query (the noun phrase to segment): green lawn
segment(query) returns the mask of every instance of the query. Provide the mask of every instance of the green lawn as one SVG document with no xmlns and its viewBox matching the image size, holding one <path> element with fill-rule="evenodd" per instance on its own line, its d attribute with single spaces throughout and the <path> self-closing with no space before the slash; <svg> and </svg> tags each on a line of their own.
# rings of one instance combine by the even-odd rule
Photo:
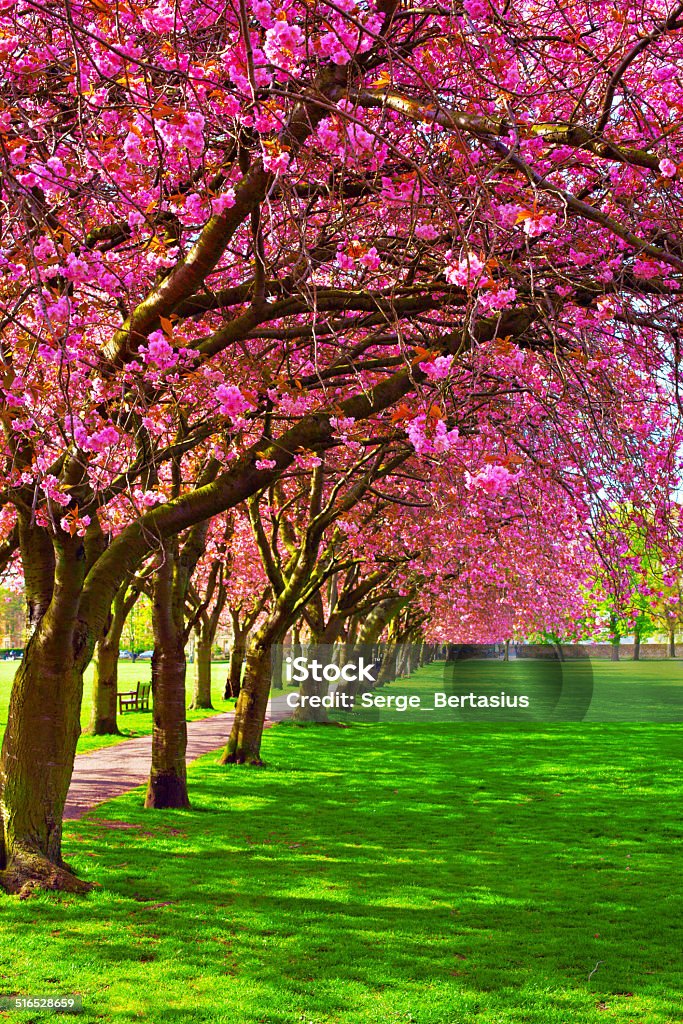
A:
<svg viewBox="0 0 683 1024">
<path fill-rule="evenodd" d="M 460 662 L 446 668 L 441 664 L 426 674 L 393 683 L 386 691 L 392 694 L 423 694 L 423 705 L 418 712 L 407 712 L 413 718 L 458 721 L 476 719 L 488 722 L 515 717 L 521 721 L 570 721 L 574 718 L 588 722 L 683 722 L 683 660 L 609 662 L 603 661 L 562 663 L 537 660 L 486 661 L 473 659 Z M 478 694 L 491 694 L 528 695 L 531 710 L 480 711 L 434 710 L 428 697 L 435 687 L 449 693 L 462 695 L 474 690 Z M 405 721 L 406 714 L 391 708 L 382 710 L 379 717 L 384 721 Z M 376 711 L 356 712 L 355 718 L 378 718 Z M 342 711 L 338 717 L 343 719 L 347 713 Z"/>
<path fill-rule="evenodd" d="M 81 720 L 83 732 L 78 742 L 78 752 L 83 752 L 114 744 L 133 737 L 152 733 L 152 717 L 150 713 L 127 712 L 118 717 L 121 736 L 94 737 L 86 735 L 91 709 L 93 669 L 92 663 L 86 672 Z M 228 665 L 224 662 L 215 662 L 212 671 L 212 701 L 216 711 L 187 711 L 188 720 L 195 720 L 217 712 L 229 710 L 234 707 L 234 701 L 224 701 L 222 697 Z M 138 681 L 148 681 L 151 677 L 151 666 L 149 661 L 139 661 L 135 664 L 122 660 L 119 664 L 119 690 L 133 690 Z M 12 682 L 18 663 L 0 661 L 0 738 L 7 720 L 7 711 Z M 188 677 L 187 681 L 188 703 L 191 698 L 192 665 L 188 665 Z"/>
<path fill-rule="evenodd" d="M 22 902 L 0 896 L 0 992 L 41 995 L 83 994 L 86 1021 L 271 1024 L 672 1024 L 680 1021 L 682 914 L 680 895 L 683 730 L 677 725 L 586 724 L 385 723 L 336 728 L 276 726 L 264 735 L 265 770 L 220 768 L 211 754 L 189 768 L 193 809 L 187 812 L 143 811 L 140 789 L 65 827 L 65 853 L 79 873 L 102 886 L 85 899 L 44 895 Z M 422 687 L 440 687 L 440 669 L 422 671 Z M 31 1011 L 11 1018 L 38 1021 L 48 1017 Z"/>
</svg>

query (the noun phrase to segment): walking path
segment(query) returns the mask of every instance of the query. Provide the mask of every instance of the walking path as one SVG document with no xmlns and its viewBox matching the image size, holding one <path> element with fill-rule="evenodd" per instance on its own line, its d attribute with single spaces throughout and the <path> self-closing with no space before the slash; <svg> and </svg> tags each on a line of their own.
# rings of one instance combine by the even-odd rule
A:
<svg viewBox="0 0 683 1024">
<path fill-rule="evenodd" d="M 73 774 L 64 811 L 64 819 L 76 820 L 100 803 L 121 795 L 145 783 L 149 777 L 152 739 L 150 735 L 133 739 L 76 756 Z M 188 723 L 187 762 L 192 761 L 225 745 L 234 719 L 234 711 L 216 715 Z M 269 702 L 265 728 L 291 715 L 283 696 Z"/>
</svg>

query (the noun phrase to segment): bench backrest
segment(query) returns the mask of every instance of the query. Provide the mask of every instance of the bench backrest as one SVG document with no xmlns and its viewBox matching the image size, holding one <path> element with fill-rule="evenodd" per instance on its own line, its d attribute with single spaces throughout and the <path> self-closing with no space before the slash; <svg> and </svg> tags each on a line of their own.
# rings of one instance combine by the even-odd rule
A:
<svg viewBox="0 0 683 1024">
<path fill-rule="evenodd" d="M 138 682 L 136 690 L 136 696 L 138 700 L 142 699 L 143 700 L 148 698 L 150 694 L 151 686 L 151 682 Z"/>
</svg>

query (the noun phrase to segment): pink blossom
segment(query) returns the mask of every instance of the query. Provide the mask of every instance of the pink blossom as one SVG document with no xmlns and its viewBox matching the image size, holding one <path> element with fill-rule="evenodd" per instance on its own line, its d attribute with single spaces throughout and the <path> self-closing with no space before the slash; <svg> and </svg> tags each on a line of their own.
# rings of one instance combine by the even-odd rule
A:
<svg viewBox="0 0 683 1024">
<path fill-rule="evenodd" d="M 663 176 L 669 178 L 675 177 L 677 172 L 677 166 L 670 158 L 663 158 L 659 163 L 659 168 Z"/>
<path fill-rule="evenodd" d="M 229 416 L 234 419 L 239 416 L 252 407 L 252 405 L 245 397 L 237 386 L 233 385 L 228 386 L 224 385 L 220 385 L 215 392 L 216 397 L 219 402 L 219 410 L 222 415 Z"/>
<path fill-rule="evenodd" d="M 338 417 L 332 416 L 330 419 L 330 424 L 335 431 L 345 432 L 351 429 L 355 423 L 355 417 Z"/>
<path fill-rule="evenodd" d="M 502 465 L 489 464 L 473 476 L 466 472 L 467 487 L 471 490 L 477 488 L 482 490 L 490 497 L 499 497 L 505 495 L 509 490 L 512 484 L 521 475 L 511 473 L 508 468 Z"/>
<path fill-rule="evenodd" d="M 464 0 L 463 5 L 464 8 L 471 17 L 476 20 L 480 20 L 485 18 L 489 15 L 489 10 L 486 3 L 481 0 Z"/>
<path fill-rule="evenodd" d="M 90 524 L 91 520 L 90 516 L 86 515 L 77 518 L 69 517 L 62 517 L 60 521 L 61 529 L 72 536 L 75 534 L 82 537 L 85 536 L 87 528 Z"/>
<path fill-rule="evenodd" d="M 67 170 L 63 162 L 59 157 L 53 156 L 46 161 L 46 167 L 53 173 L 55 177 L 61 178 L 67 176 Z"/>
<path fill-rule="evenodd" d="M 368 251 L 359 258 L 359 262 L 371 270 L 376 270 L 380 265 L 381 261 L 377 251 L 376 247 L 372 246 Z"/>
<path fill-rule="evenodd" d="M 135 499 L 145 507 L 153 507 L 158 504 L 162 504 L 166 502 L 166 496 L 160 493 L 150 490 L 143 490 L 139 488 L 136 488 L 133 493 Z"/>
<path fill-rule="evenodd" d="M 196 193 L 190 193 L 185 198 L 185 202 L 182 210 L 184 222 L 198 224 L 205 218 L 205 210 L 204 203 L 201 196 Z"/>
<path fill-rule="evenodd" d="M 263 27 L 269 28 L 273 25 L 272 4 L 267 0 L 252 0 L 251 9 L 254 15 Z"/>
<path fill-rule="evenodd" d="M 266 152 L 263 157 L 263 165 L 266 170 L 276 174 L 280 174 L 287 170 L 290 160 L 289 152 L 282 150 L 280 151 Z"/>
<path fill-rule="evenodd" d="M 119 440 L 119 434 L 115 427 L 110 425 L 91 435 L 84 446 L 90 450 L 96 452 L 100 452 L 117 444 Z"/>
<path fill-rule="evenodd" d="M 189 112 L 186 116 L 185 124 L 178 129 L 178 141 L 182 144 L 186 146 L 189 151 L 195 155 L 201 154 L 204 148 L 204 138 L 203 131 L 205 123 L 205 118 L 200 112 Z"/>
<path fill-rule="evenodd" d="M 439 237 L 439 232 L 433 225 L 425 223 L 418 223 L 415 228 L 415 234 L 417 238 L 427 241 L 432 241 Z"/>
<path fill-rule="evenodd" d="M 320 35 L 320 50 L 323 56 L 328 56 L 336 63 L 340 65 L 346 64 L 351 58 L 351 53 L 347 47 L 343 44 L 336 32 L 330 31 Z"/>
<path fill-rule="evenodd" d="M 273 26 L 267 30 L 264 51 L 267 58 L 274 64 L 286 70 L 292 70 L 298 64 L 304 53 L 305 43 L 303 34 L 299 26 L 290 24 L 283 20 L 277 20 Z"/>
<path fill-rule="evenodd" d="M 586 266 L 594 262 L 595 257 L 594 253 L 580 251 L 570 248 L 569 253 L 570 257 L 575 264 L 577 266 L 581 267 Z"/>
<path fill-rule="evenodd" d="M 145 223 L 145 216 L 140 210 L 133 210 L 128 213 L 127 220 L 129 226 L 132 230 L 139 227 Z"/>
<path fill-rule="evenodd" d="M 323 148 L 329 152 L 333 152 L 338 148 L 339 142 L 339 134 L 333 124 L 329 119 L 325 119 L 318 127 L 318 138 Z"/>
<path fill-rule="evenodd" d="M 511 307 L 514 303 L 516 299 L 517 293 L 514 287 L 508 288 L 498 288 L 482 293 L 479 298 L 479 307 L 486 311 L 499 311 Z"/>
<path fill-rule="evenodd" d="M 439 356 L 432 361 L 420 362 L 419 367 L 426 375 L 431 380 L 436 381 L 446 379 L 449 375 L 453 359 L 452 355 L 446 356 Z"/>
<path fill-rule="evenodd" d="M 233 188 L 228 188 L 222 193 L 213 199 L 211 205 L 213 215 L 221 215 L 227 210 L 233 207 L 236 201 L 235 192 Z"/>
<path fill-rule="evenodd" d="M 266 470 L 275 468 L 277 464 L 276 460 L 272 459 L 258 459 L 255 463 L 256 468 L 260 470 Z"/>
<path fill-rule="evenodd" d="M 496 217 L 498 221 L 503 227 L 510 228 L 514 227 L 518 222 L 517 218 L 522 211 L 522 207 L 515 203 L 509 204 L 502 204 L 496 208 Z"/>
<path fill-rule="evenodd" d="M 175 17 L 174 12 L 166 0 L 162 0 L 157 6 L 143 13 L 141 20 L 145 28 L 152 31 L 156 31 L 164 33 L 173 29 L 175 22 Z"/>
<path fill-rule="evenodd" d="M 475 254 L 470 252 L 464 257 L 454 262 L 447 262 L 445 272 L 446 281 L 456 286 L 469 289 L 482 286 L 488 278 L 487 273 L 484 277 L 486 269 L 485 263 Z M 453 253 L 449 250 L 444 254 L 447 261 L 453 261 Z"/>
<path fill-rule="evenodd" d="M 448 431 L 445 421 L 439 418 L 435 423 L 423 413 L 411 420 L 406 429 L 407 435 L 417 454 L 442 454 L 448 451 L 459 438 L 459 432 L 456 428 Z"/>
<path fill-rule="evenodd" d="M 165 334 L 161 331 L 156 331 L 150 334 L 147 347 L 142 346 L 140 350 L 144 361 L 149 364 L 155 365 L 160 369 L 164 369 L 172 367 L 176 365 L 178 361 L 178 354 L 169 342 Z"/>
<path fill-rule="evenodd" d="M 652 279 L 661 276 L 661 269 L 659 264 L 653 260 L 647 259 L 636 259 L 634 262 L 633 271 L 636 277 L 644 279 Z"/>
<path fill-rule="evenodd" d="M 551 229 L 555 226 L 557 219 L 557 215 L 553 213 L 543 215 L 539 217 L 531 217 L 524 220 L 524 232 L 531 237 L 537 237 L 542 234 Z"/>
<path fill-rule="evenodd" d="M 71 499 L 68 495 L 61 491 L 59 481 L 53 474 L 47 474 L 43 479 L 41 483 L 41 488 L 49 499 L 63 507 L 68 505 Z"/>
<path fill-rule="evenodd" d="M 67 257 L 66 264 L 63 270 L 64 275 L 67 279 L 76 283 L 83 283 L 89 281 L 93 275 L 93 271 L 84 260 L 77 257 L 71 252 Z"/>
</svg>

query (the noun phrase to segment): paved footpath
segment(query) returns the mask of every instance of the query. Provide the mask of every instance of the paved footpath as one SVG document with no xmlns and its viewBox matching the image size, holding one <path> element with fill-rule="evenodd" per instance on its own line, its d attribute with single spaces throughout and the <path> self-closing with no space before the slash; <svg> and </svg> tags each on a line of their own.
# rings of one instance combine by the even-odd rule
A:
<svg viewBox="0 0 683 1024">
<path fill-rule="evenodd" d="M 74 770 L 64 812 L 64 819 L 77 820 L 98 804 L 123 794 L 147 782 L 150 770 L 152 735 L 133 739 L 76 756 Z M 215 715 L 188 723 L 187 759 L 188 763 L 212 751 L 220 749 L 227 741 L 234 718 L 234 712 Z M 291 714 L 284 697 L 279 697 L 269 703 L 265 728 Z"/>
</svg>

